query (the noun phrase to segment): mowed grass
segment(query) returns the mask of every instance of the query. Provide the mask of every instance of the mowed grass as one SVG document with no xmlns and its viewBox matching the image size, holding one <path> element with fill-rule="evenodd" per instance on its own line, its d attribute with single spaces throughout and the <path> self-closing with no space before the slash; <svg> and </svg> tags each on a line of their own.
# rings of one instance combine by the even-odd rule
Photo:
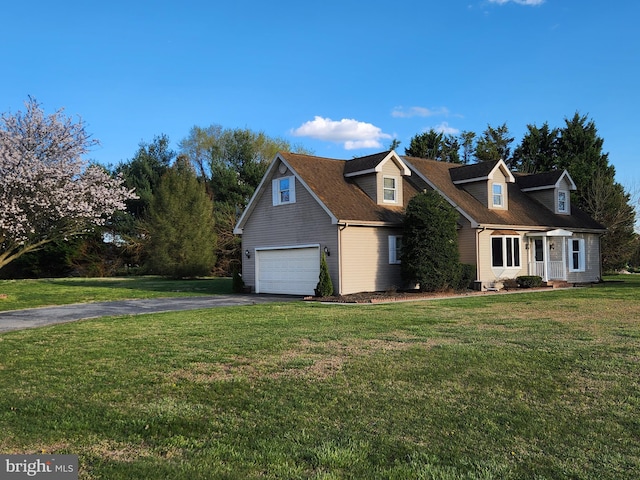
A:
<svg viewBox="0 0 640 480">
<path fill-rule="evenodd" d="M 0 311 L 66 304 L 130 299 L 218 294 L 231 293 L 232 283 L 230 278 L 202 278 L 187 280 L 174 280 L 153 276 L 144 276 L 140 277 L 80 278 L 41 279 L 27 280 L 0 280 Z"/>
<path fill-rule="evenodd" d="M 81 479 L 634 479 L 640 477 L 640 277 L 630 276 L 590 288 L 572 290 L 366 306 L 326 305 L 295 302 L 91 320 L 0 335 L 0 452 L 79 454 Z"/>
</svg>

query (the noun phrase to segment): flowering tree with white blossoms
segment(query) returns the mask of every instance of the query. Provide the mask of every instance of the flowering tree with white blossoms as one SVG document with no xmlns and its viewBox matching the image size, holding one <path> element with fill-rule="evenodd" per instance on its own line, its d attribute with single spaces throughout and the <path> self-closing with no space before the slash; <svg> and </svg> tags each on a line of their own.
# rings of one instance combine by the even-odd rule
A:
<svg viewBox="0 0 640 480">
<path fill-rule="evenodd" d="M 110 176 L 102 167 L 90 165 L 82 158 L 97 141 L 91 139 L 81 120 L 74 122 L 60 110 L 51 115 L 46 115 L 35 100 L 30 98 L 25 104 L 26 111 L 13 114 L 3 114 L 0 120 L 0 268 L 24 254 L 38 249 L 55 240 L 65 239 L 88 232 L 92 226 L 103 225 L 115 211 L 125 209 L 125 201 L 135 197 L 134 192 L 124 187 L 122 178 Z"/>
</svg>

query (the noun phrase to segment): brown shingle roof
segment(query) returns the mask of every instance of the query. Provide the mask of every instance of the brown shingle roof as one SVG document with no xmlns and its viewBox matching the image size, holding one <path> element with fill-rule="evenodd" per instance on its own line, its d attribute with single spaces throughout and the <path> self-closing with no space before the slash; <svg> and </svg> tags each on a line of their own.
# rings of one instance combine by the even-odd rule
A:
<svg viewBox="0 0 640 480">
<path fill-rule="evenodd" d="M 404 206 L 377 205 L 351 178 L 343 176 L 348 171 L 360 171 L 374 168 L 389 152 L 385 152 L 352 160 L 341 160 L 291 153 L 280 153 L 282 157 L 340 222 L 386 223 L 402 224 L 404 210 L 409 200 L 418 193 L 414 179 L 402 176 Z M 452 178 L 452 172 L 462 168 L 474 178 L 488 174 L 495 166 L 494 161 L 473 169 L 449 163 L 410 157 L 401 157 L 414 172 L 412 176 L 416 176 L 416 171 L 428 179 L 431 184 L 479 225 L 488 225 L 531 227 L 602 229 L 604 228 L 576 207 L 572 206 L 572 215 L 557 215 L 540 203 L 521 191 L 517 183 L 508 183 L 508 210 L 497 210 L 489 209 L 460 186 L 454 185 Z M 353 166 L 354 170 L 347 170 L 347 165 L 355 160 L 360 163 Z"/>
<path fill-rule="evenodd" d="M 451 171 L 461 167 L 453 164 L 409 157 L 402 157 L 412 170 L 417 170 L 431 182 L 437 189 L 465 212 L 479 224 L 486 225 L 524 226 L 528 227 L 537 226 L 556 228 L 565 228 L 604 229 L 601 225 L 575 206 L 571 207 L 572 215 L 558 215 L 553 212 L 537 201 L 521 191 L 518 185 L 513 183 L 508 183 L 508 210 L 496 210 L 488 208 L 461 187 L 452 184 Z"/>
<path fill-rule="evenodd" d="M 378 222 L 398 224 L 402 223 L 404 208 L 409 199 L 417 193 L 414 187 L 403 178 L 403 185 L 405 205 L 396 207 L 376 204 L 354 181 L 344 177 L 345 167 L 350 161 L 340 160 L 290 153 L 280 153 L 281 157 L 288 163 L 339 221 L 352 222 Z M 387 151 L 378 161 L 382 160 L 388 153 Z"/>
</svg>

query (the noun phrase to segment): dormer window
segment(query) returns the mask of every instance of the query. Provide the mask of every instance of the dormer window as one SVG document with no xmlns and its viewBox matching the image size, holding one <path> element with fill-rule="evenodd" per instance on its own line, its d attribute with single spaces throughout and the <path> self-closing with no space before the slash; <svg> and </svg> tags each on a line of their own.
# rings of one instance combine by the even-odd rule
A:
<svg viewBox="0 0 640 480">
<path fill-rule="evenodd" d="M 398 199 L 397 184 L 397 178 L 393 177 L 389 177 L 385 176 L 383 179 L 383 198 L 385 203 L 397 203 Z"/>
<path fill-rule="evenodd" d="M 494 183 L 492 186 L 492 190 L 493 206 L 496 207 L 503 207 L 504 203 L 503 186 L 502 184 Z"/>
<path fill-rule="evenodd" d="M 568 213 L 569 208 L 568 207 L 568 192 L 564 191 L 560 190 L 562 191 L 558 191 L 558 204 L 557 202 L 558 213 Z"/>
<path fill-rule="evenodd" d="M 273 204 L 274 206 L 286 204 L 295 203 L 295 177 L 291 176 L 274 179 L 272 183 L 273 195 Z"/>
</svg>

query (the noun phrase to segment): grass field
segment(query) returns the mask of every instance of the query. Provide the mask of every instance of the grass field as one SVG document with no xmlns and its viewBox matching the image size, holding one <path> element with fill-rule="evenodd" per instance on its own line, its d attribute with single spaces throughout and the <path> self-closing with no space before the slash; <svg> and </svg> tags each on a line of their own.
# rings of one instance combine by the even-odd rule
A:
<svg viewBox="0 0 640 480">
<path fill-rule="evenodd" d="M 327 305 L 298 302 L 90 320 L 0 335 L 0 453 L 66 453 L 80 455 L 80 479 L 635 479 L 640 477 L 640 276 L 617 277 L 593 288 L 380 305 Z"/>
<path fill-rule="evenodd" d="M 41 279 L 31 280 L 0 280 L 0 311 L 46 306 L 88 302 L 178 296 L 205 295 L 213 294 L 231 293 L 232 283 L 230 278 L 207 278 L 188 280 L 173 280 L 152 276 L 142 277 Z"/>
</svg>

